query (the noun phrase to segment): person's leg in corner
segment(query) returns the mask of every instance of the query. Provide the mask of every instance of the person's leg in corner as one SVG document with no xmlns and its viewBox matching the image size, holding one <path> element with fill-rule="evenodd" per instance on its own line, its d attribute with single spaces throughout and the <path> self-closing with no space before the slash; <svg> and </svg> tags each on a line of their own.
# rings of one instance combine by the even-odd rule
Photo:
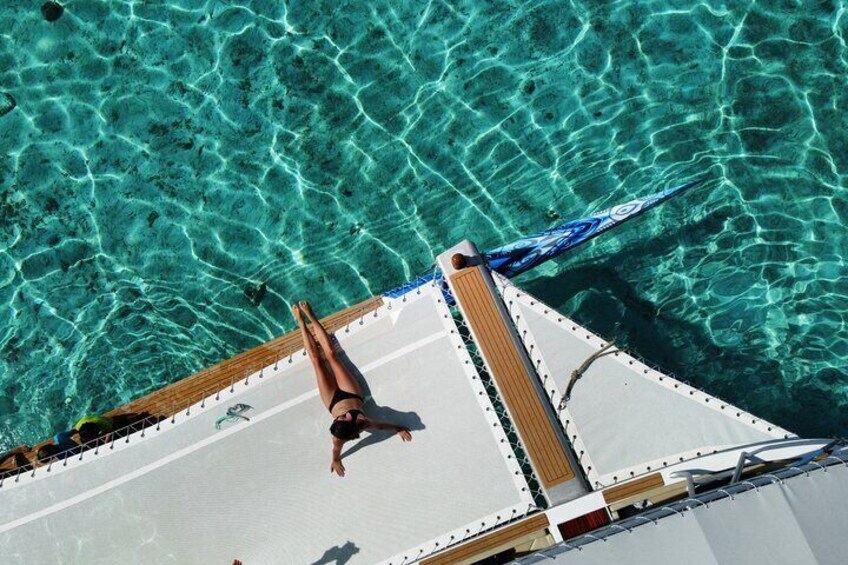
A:
<svg viewBox="0 0 848 565">
<path fill-rule="evenodd" d="M 304 346 L 312 362 L 313 368 L 316 376 L 319 392 L 323 402 L 328 409 L 338 385 L 333 374 L 327 371 L 322 362 L 319 347 L 314 338 L 306 326 L 303 313 L 297 303 L 292 309 L 295 318 L 300 328 Z"/>
<path fill-rule="evenodd" d="M 325 357 L 329 363 L 334 374 L 337 385 L 340 389 L 363 397 L 363 392 L 358 382 L 338 356 L 330 337 L 326 330 L 321 323 L 315 316 L 308 302 L 300 302 L 301 308 L 313 323 L 313 327 L 315 331 L 316 338 L 322 349 Z"/>
</svg>

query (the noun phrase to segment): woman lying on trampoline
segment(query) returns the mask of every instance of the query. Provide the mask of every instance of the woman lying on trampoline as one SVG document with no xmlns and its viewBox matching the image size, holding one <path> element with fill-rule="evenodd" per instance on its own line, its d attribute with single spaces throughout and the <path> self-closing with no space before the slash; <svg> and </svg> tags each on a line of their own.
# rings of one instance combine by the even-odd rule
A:
<svg viewBox="0 0 848 565">
<path fill-rule="evenodd" d="M 411 441 L 410 430 L 404 427 L 377 421 L 366 417 L 362 411 L 364 399 L 359 384 L 338 356 L 330 337 L 320 322 L 314 315 L 309 304 L 301 301 L 293 307 L 293 312 L 300 328 L 305 348 L 312 362 L 316 376 L 321 397 L 334 419 L 330 429 L 333 439 L 331 471 L 343 477 L 346 471 L 341 461 L 341 448 L 346 441 L 358 438 L 362 430 L 386 430 L 397 432 L 403 441 Z M 307 328 L 305 316 L 311 320 L 315 334 L 315 338 Z M 329 369 L 322 362 L 322 352 Z"/>
</svg>

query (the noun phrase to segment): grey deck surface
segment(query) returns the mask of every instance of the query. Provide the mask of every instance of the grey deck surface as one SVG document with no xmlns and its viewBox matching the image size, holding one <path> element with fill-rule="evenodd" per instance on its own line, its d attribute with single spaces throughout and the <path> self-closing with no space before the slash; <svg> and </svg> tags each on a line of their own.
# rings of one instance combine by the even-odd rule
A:
<svg viewBox="0 0 848 565">
<path fill-rule="evenodd" d="M 343 479 L 330 474 L 330 417 L 317 395 L 310 362 L 300 355 L 244 385 L 193 412 L 127 443 L 117 442 L 115 450 L 105 449 L 47 473 L 44 469 L 0 488 L 0 552 L 9 563 L 120 563 L 231 564 L 236 557 L 247 565 L 334 562 L 333 556 L 350 557 L 349 563 L 370 563 L 424 554 L 438 541 L 442 546 L 496 521 L 526 511 L 531 501 L 502 440 L 502 433 L 486 403 L 458 335 L 449 333 L 452 323 L 437 291 L 428 291 L 404 305 L 398 300 L 337 336 L 354 365 L 362 371 L 374 398 L 365 405 L 368 414 L 412 426 L 413 442 L 406 445 L 395 436 L 357 449 L 343 460 L 349 474 Z M 227 423 L 217 432 L 213 422 L 237 402 L 251 405 L 250 422 Z"/>
</svg>

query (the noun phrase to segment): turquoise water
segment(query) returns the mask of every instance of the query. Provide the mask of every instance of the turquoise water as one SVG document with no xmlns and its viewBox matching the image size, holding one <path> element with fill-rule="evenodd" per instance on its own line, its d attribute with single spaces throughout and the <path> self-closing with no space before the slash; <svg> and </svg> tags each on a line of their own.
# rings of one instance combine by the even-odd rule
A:
<svg viewBox="0 0 848 565">
<path fill-rule="evenodd" d="M 526 276 L 521 284 L 572 317 L 699 386 L 796 432 L 814 435 L 848 434 L 848 285 L 845 266 L 848 154 L 846 70 L 848 15 L 842 2 L 503 2 L 497 1 L 431 2 L 129 1 L 69 0 L 59 21 L 45 22 L 38 2 L 14 0 L 0 7 L 0 399 L 0 447 L 39 440 L 87 412 L 108 409 L 293 328 L 288 303 L 307 298 L 326 314 L 400 283 L 431 264 L 436 253 L 467 236 L 486 249 L 551 225 L 707 173 L 710 183 Z"/>
</svg>

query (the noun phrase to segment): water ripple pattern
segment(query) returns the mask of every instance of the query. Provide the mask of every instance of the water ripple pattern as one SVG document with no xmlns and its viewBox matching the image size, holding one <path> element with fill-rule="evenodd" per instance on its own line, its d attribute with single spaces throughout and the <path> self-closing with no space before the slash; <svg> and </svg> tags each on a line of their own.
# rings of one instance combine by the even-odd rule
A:
<svg viewBox="0 0 848 565">
<path fill-rule="evenodd" d="M 757 2 L 656 0 L 637 2 L 484 1 L 356 2 L 254 0 L 67 0 L 57 21 L 46 22 L 38 3 L 17 0 L 0 5 L 0 447 L 39 440 L 87 412 L 108 409 L 291 329 L 289 302 L 306 297 L 326 314 L 401 283 L 431 264 L 436 253 L 466 236 L 489 249 L 564 221 L 707 173 L 707 185 L 526 276 L 522 284 L 571 316 L 712 392 L 801 434 L 848 434 L 848 287 L 845 263 L 848 155 L 847 22 L 845 2 Z"/>
</svg>

